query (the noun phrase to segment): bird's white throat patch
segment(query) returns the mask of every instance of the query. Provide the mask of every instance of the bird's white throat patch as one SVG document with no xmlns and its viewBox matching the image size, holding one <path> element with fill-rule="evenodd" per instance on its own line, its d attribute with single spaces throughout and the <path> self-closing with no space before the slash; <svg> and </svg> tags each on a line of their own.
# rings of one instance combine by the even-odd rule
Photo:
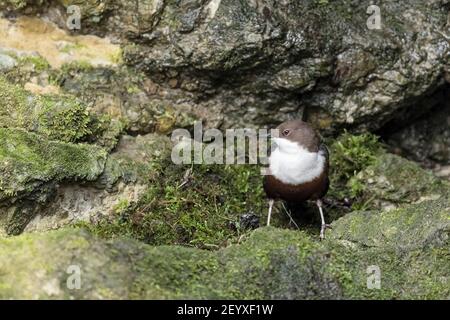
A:
<svg viewBox="0 0 450 320">
<path fill-rule="evenodd" d="M 283 138 L 274 138 L 277 145 L 276 149 L 272 153 L 269 159 L 269 166 L 271 174 L 284 183 L 296 185 L 312 181 L 313 180 L 321 175 L 324 169 L 325 163 L 325 157 L 321 154 L 317 152 L 310 152 L 296 143 Z"/>
</svg>

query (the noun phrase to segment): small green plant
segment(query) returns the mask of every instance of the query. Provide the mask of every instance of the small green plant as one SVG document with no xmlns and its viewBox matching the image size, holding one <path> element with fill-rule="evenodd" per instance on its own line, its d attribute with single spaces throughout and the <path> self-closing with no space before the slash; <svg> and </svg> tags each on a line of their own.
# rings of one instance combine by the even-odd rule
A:
<svg viewBox="0 0 450 320">
<path fill-rule="evenodd" d="M 114 212 L 117 214 L 121 214 L 123 212 L 129 207 L 130 203 L 128 199 L 121 199 L 114 207 Z"/>
<path fill-rule="evenodd" d="M 77 142 L 92 134 L 91 124 L 92 120 L 88 111 L 84 105 L 74 98 L 70 97 L 54 96 L 41 96 L 39 99 L 39 104 L 41 108 L 39 115 L 39 131 L 50 137 L 51 139 L 69 142 Z"/>
<path fill-rule="evenodd" d="M 85 48 L 86 46 L 77 42 L 78 43 L 72 43 L 65 45 L 62 49 L 61 47 L 60 52 L 65 53 L 71 53 L 71 52 Z"/>
<path fill-rule="evenodd" d="M 47 60 L 40 56 L 25 56 L 19 58 L 19 64 L 21 65 L 25 65 L 29 64 L 34 66 L 34 71 L 39 73 L 44 71 L 50 69 L 50 65 Z"/>
<path fill-rule="evenodd" d="M 376 159 L 377 153 L 381 150 L 381 146 L 378 140 L 378 137 L 369 133 L 358 135 L 353 135 L 345 131 L 331 146 L 331 164 L 332 174 L 337 181 L 347 181 L 362 169 L 372 164 Z"/>
<path fill-rule="evenodd" d="M 109 56 L 110 61 L 115 64 L 121 64 L 123 61 L 122 54 L 123 54 L 122 50 L 118 50 L 117 52 L 113 53 L 112 52 Z"/>
<path fill-rule="evenodd" d="M 377 154 L 383 150 L 381 145 L 377 136 L 367 133 L 357 135 L 353 135 L 345 131 L 330 147 L 330 177 L 331 183 L 329 195 L 336 198 L 341 199 L 346 197 L 356 199 L 364 190 L 366 186 L 356 179 L 352 179 L 359 172 L 375 162 L 377 158 Z"/>
</svg>

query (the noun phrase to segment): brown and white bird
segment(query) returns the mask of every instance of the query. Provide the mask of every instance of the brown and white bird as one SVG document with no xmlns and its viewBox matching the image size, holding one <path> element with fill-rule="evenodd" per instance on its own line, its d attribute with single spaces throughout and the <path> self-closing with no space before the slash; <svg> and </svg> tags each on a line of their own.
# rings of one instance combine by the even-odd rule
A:
<svg viewBox="0 0 450 320">
<path fill-rule="evenodd" d="M 329 166 L 329 154 L 326 146 L 322 144 L 319 137 L 311 126 L 306 122 L 299 120 L 291 120 L 283 123 L 277 127 L 278 137 L 272 137 L 276 145 L 269 158 L 269 171 L 264 180 L 264 189 L 269 199 L 269 210 L 268 214 L 267 225 L 270 225 L 270 222 L 274 201 L 278 199 L 294 203 L 301 203 L 310 200 L 315 201 L 320 213 L 321 223 L 320 239 L 324 238 L 325 229 L 331 227 L 325 223 L 322 205 L 322 199 L 327 193 L 329 186 L 329 180 L 328 176 Z"/>
</svg>

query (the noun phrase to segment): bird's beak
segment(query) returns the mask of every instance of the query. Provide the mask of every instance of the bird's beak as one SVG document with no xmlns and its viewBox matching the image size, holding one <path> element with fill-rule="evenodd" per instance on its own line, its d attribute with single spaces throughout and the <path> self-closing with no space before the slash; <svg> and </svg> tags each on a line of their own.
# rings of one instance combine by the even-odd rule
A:
<svg viewBox="0 0 450 320">
<path fill-rule="evenodd" d="M 270 129 L 268 133 L 265 135 L 263 136 L 270 138 L 270 139 L 274 138 L 278 138 L 279 136 L 279 130 L 277 129 Z"/>
<path fill-rule="evenodd" d="M 270 140 L 277 146 L 280 146 L 281 142 L 282 139 L 275 137 Z"/>
</svg>

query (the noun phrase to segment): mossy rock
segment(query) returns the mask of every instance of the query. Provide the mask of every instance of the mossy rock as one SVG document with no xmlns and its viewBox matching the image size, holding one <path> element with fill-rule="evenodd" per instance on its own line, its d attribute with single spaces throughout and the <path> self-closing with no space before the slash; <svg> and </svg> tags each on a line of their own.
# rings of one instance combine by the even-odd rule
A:
<svg viewBox="0 0 450 320">
<path fill-rule="evenodd" d="M 2 165 L 0 177 L 0 201 L 13 197 L 29 193 L 42 187 L 45 183 L 69 180 L 91 181 L 96 179 L 103 171 L 107 154 L 103 149 L 95 146 L 50 141 L 41 136 L 18 129 L 0 128 L 0 161 Z"/>
<path fill-rule="evenodd" d="M 99 147 L 85 144 L 73 144 L 54 141 L 50 141 L 46 138 L 20 129 L 0 128 L 0 161 L 1 165 L 0 174 L 0 234 L 16 235 L 21 233 L 32 219 L 54 198 L 58 183 L 66 183 L 71 182 L 82 183 L 96 180 L 104 170 L 107 154 L 105 150 Z"/>
<path fill-rule="evenodd" d="M 51 81 L 58 84 L 64 92 L 76 96 L 87 105 L 97 112 L 110 114 L 125 123 L 127 131 L 140 134 L 155 133 L 167 134 L 177 128 L 192 127 L 196 118 L 189 103 L 173 101 L 168 97 L 159 95 L 159 86 L 146 78 L 144 73 L 135 69 L 123 66 L 115 68 L 86 66 L 79 63 L 64 64 L 60 70 L 53 70 L 50 75 Z"/>
<path fill-rule="evenodd" d="M 382 153 L 376 159 L 374 163 L 363 170 L 350 179 L 349 183 L 359 195 L 359 200 L 363 207 L 370 208 L 397 207 L 402 204 L 415 202 L 420 200 L 438 198 L 449 185 L 446 181 L 435 176 L 429 171 L 422 168 L 416 163 L 390 153 Z"/>
<path fill-rule="evenodd" d="M 442 190 L 445 194 L 436 200 L 426 200 L 422 202 L 405 206 L 399 209 L 380 212 L 371 211 L 367 212 L 354 212 L 335 222 L 328 242 L 346 248 L 338 259 L 361 270 L 373 265 L 378 266 L 381 272 L 381 290 L 371 290 L 365 298 L 414 299 L 448 299 L 450 295 L 450 272 L 446 265 L 450 256 L 450 206 L 449 189 Z M 357 287 L 350 285 L 348 289 L 350 295 L 354 297 L 361 297 Z M 361 279 L 366 276 L 362 274 L 357 274 Z"/>
<path fill-rule="evenodd" d="M 320 242 L 303 232 L 278 229 L 272 227 L 259 229 L 246 236 L 243 242 L 217 251 L 208 251 L 177 246 L 166 246 L 154 247 L 122 238 L 107 241 L 98 238 L 83 230 L 77 229 L 66 229 L 40 234 L 30 234 L 0 240 L 0 252 L 3 257 L 0 261 L 0 297 L 44 299 L 53 298 L 97 299 L 178 298 L 203 299 L 365 299 L 369 298 L 390 299 L 450 299 L 450 272 L 448 268 L 450 223 L 449 216 L 449 197 L 443 197 L 438 200 L 429 200 L 427 204 L 415 204 L 401 210 L 394 210 L 380 214 L 354 213 L 334 223 L 334 228 L 324 242 Z M 376 266 L 380 269 L 381 281 L 379 289 L 367 288 L 369 266 Z M 69 266 L 77 266 L 81 272 L 81 289 L 68 289 L 67 281 L 71 275 Z M 424 222 L 433 227 L 427 228 L 425 232 L 418 232 Z"/>
<path fill-rule="evenodd" d="M 330 175 L 331 185 L 327 196 L 339 200 L 347 197 L 353 201 L 352 210 L 362 210 L 379 209 L 387 207 L 396 207 L 421 200 L 439 197 L 449 184 L 443 180 L 433 175 L 431 171 L 422 168 L 416 163 L 396 155 L 387 152 L 382 142 L 373 134 L 366 133 L 354 135 L 346 132 L 334 140 L 330 140 Z"/>
<path fill-rule="evenodd" d="M 4 68 L 3 77 L 13 84 L 19 84 L 23 86 L 28 83 L 38 80 L 38 83 L 46 83 L 50 72 L 52 70 L 48 61 L 38 53 L 35 52 L 31 53 L 26 52 L 26 53 L 19 52 L 12 49 L 0 49 L 2 51 L 4 57 L 9 60 L 13 59 L 14 63 L 10 64 L 10 67 Z"/>
<path fill-rule="evenodd" d="M 98 116 L 91 113 L 83 102 L 71 95 L 33 95 L 18 85 L 11 84 L 0 76 L 0 127 L 9 128 L 20 128 L 43 135 L 53 140 L 57 140 L 65 142 L 89 142 L 96 143 L 109 149 L 113 148 L 117 142 L 117 138 L 123 129 L 123 125 L 118 121 L 114 121 L 105 116 Z"/>
</svg>

